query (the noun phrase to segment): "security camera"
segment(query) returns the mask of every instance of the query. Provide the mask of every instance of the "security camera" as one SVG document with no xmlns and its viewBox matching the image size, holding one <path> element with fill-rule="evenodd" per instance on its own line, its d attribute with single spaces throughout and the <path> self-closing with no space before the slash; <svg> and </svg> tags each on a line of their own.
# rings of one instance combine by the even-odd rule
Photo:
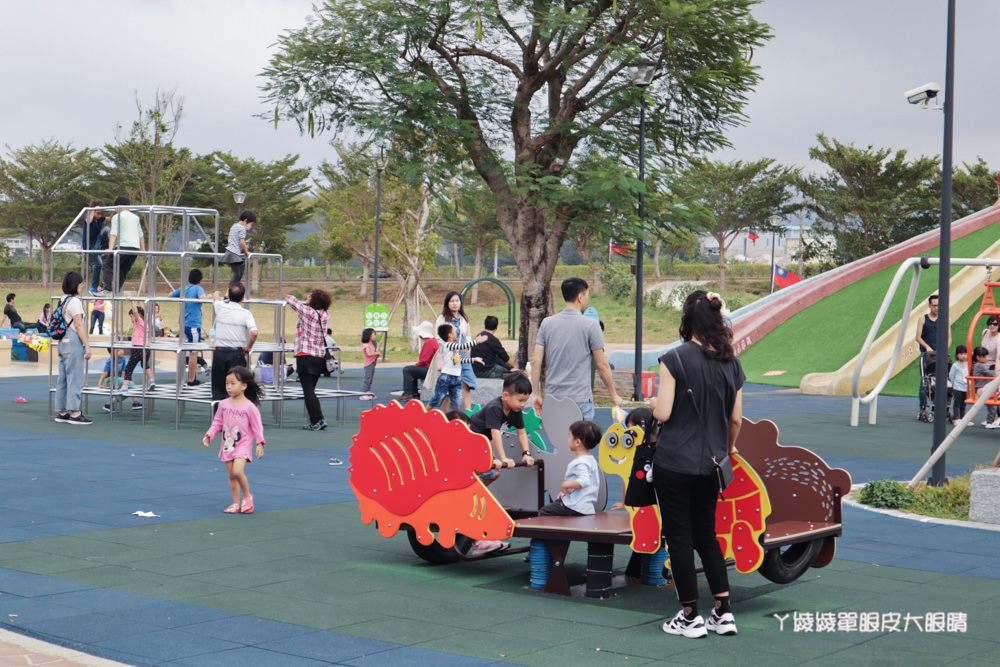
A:
<svg viewBox="0 0 1000 667">
<path fill-rule="evenodd" d="M 911 90 L 905 92 L 904 95 L 910 104 L 919 104 L 923 103 L 926 106 L 929 100 L 936 98 L 941 91 L 940 85 L 932 82 L 923 85 Z"/>
</svg>

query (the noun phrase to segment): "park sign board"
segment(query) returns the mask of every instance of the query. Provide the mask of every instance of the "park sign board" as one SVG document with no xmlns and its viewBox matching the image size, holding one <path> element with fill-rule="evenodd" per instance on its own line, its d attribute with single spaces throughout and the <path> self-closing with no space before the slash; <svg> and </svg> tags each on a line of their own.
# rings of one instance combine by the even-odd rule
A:
<svg viewBox="0 0 1000 667">
<path fill-rule="evenodd" d="M 364 327 L 373 329 L 377 332 L 387 332 L 389 328 L 389 315 L 388 308 L 384 305 L 376 302 L 369 305 L 364 312 Z"/>
</svg>

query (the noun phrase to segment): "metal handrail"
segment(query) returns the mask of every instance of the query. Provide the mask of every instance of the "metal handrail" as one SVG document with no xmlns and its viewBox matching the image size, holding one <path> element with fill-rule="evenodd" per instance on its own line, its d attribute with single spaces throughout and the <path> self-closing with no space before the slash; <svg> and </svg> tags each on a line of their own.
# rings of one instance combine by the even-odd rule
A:
<svg viewBox="0 0 1000 667">
<path fill-rule="evenodd" d="M 905 323 L 912 313 L 915 295 L 918 288 L 921 270 L 940 265 L 940 258 L 926 257 L 910 258 L 902 262 L 887 290 L 883 301 L 857 358 L 852 379 L 851 391 L 852 399 L 850 426 L 858 426 L 860 404 L 871 404 L 869 412 L 869 424 L 875 424 L 877 413 L 877 398 L 892 376 L 899 358 L 906 335 Z M 864 365 L 904 275 L 911 269 L 913 273 L 906 302 L 900 320 L 900 326 L 889 364 L 876 386 L 862 397 L 860 389 L 860 381 Z M 953 266 L 981 266 L 990 267 L 1000 265 L 1000 259 L 990 258 L 952 258 L 949 263 Z"/>
</svg>

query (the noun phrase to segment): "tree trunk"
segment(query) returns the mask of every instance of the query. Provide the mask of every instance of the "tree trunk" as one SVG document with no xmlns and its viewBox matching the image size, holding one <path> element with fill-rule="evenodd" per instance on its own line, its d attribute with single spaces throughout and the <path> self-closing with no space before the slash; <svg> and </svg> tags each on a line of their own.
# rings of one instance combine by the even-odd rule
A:
<svg viewBox="0 0 1000 667">
<path fill-rule="evenodd" d="M 483 246 L 476 246 L 472 281 L 478 280 L 481 276 L 481 263 Z M 478 304 L 479 283 L 473 286 L 470 298 L 471 304 Z"/>
<path fill-rule="evenodd" d="M 259 291 L 261 278 L 262 265 L 262 261 L 257 261 L 252 264 L 250 272 L 250 291 L 255 294 Z"/>
<path fill-rule="evenodd" d="M 369 277 L 370 277 L 370 270 L 371 264 L 362 260 L 362 276 L 359 296 L 363 299 L 367 297 Z"/>
<path fill-rule="evenodd" d="M 403 333 L 407 338 L 410 352 L 418 352 L 420 340 L 414 330 L 419 323 L 420 311 L 419 288 L 419 275 L 415 273 L 408 273 L 404 282 L 404 298 Z"/>
<path fill-rule="evenodd" d="M 327 281 L 331 281 L 331 276 L 332 270 L 331 263 L 326 261 L 325 266 L 325 277 Z"/>
<path fill-rule="evenodd" d="M 555 223 L 549 233 L 545 235 L 545 211 L 539 206 L 522 205 L 517 211 L 516 219 L 510 227 L 516 238 L 509 239 L 522 280 L 521 308 L 517 357 L 516 361 L 518 368 L 523 368 L 531 357 L 538 328 L 542 320 L 552 312 L 551 281 L 558 257 L 558 252 L 565 237 L 566 224 Z"/>
<path fill-rule="evenodd" d="M 662 245 L 662 239 L 657 239 L 654 248 L 654 255 L 655 275 L 657 279 L 661 278 L 660 260 Z"/>
<path fill-rule="evenodd" d="M 455 274 L 455 279 L 460 279 L 460 268 L 459 249 L 457 243 L 453 242 L 453 254 Z"/>
<path fill-rule="evenodd" d="M 726 248 L 721 242 L 719 248 L 719 259 L 720 281 L 720 292 L 724 292 L 726 289 L 726 269 L 725 258 Z"/>
<path fill-rule="evenodd" d="M 41 283 L 43 287 L 48 287 L 50 284 L 50 278 L 51 268 L 53 260 L 51 247 L 47 247 L 43 245 L 42 248 L 42 281 Z M 29 247 L 30 249 L 31 242 L 29 238 Z"/>
</svg>

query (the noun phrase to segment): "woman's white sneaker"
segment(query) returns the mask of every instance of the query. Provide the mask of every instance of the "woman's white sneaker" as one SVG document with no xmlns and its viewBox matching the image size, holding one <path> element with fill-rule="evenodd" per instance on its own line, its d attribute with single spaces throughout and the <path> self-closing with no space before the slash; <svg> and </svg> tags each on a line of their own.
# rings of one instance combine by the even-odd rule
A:
<svg viewBox="0 0 1000 667">
<path fill-rule="evenodd" d="M 703 618 L 699 615 L 692 620 L 687 620 L 682 609 L 671 619 L 663 623 L 662 630 L 666 633 L 674 635 L 680 635 L 690 638 L 701 638 L 707 636 L 707 629 Z"/>
<path fill-rule="evenodd" d="M 713 609 L 709 618 L 706 624 L 708 630 L 716 633 L 720 635 L 736 635 L 738 631 L 735 622 L 734 616 L 730 611 L 719 615 L 716 609 Z"/>
</svg>

